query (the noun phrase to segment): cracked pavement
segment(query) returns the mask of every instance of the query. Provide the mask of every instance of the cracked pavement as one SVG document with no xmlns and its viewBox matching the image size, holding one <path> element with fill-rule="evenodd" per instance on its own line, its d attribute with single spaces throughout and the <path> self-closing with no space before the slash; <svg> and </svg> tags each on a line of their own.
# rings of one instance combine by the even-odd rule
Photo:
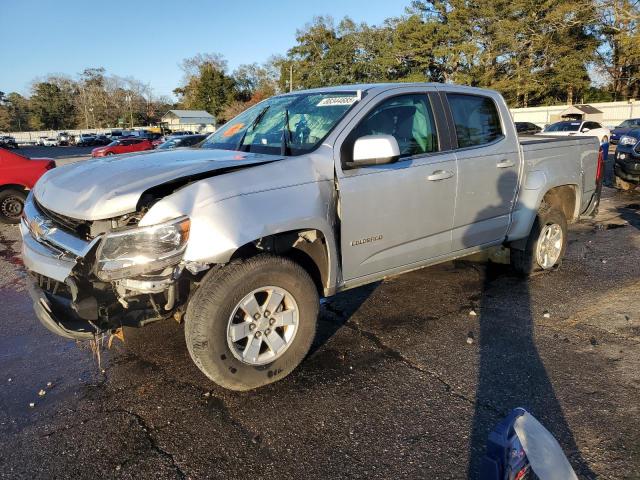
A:
<svg viewBox="0 0 640 480">
<path fill-rule="evenodd" d="M 514 276 L 505 267 L 466 262 L 452 262 L 399 276 L 324 300 L 317 337 L 309 357 L 287 379 L 253 392 L 236 393 L 223 390 L 210 383 L 189 360 L 182 327 L 173 321 L 154 323 L 140 330 L 125 330 L 125 344 L 115 339 L 111 350 L 103 349 L 99 367 L 87 346 L 56 337 L 37 324 L 24 288 L 18 228 L 0 226 L 0 325 L 0 478 L 332 478 L 475 478 L 488 433 L 513 407 L 526 406 L 558 439 L 580 478 L 638 478 L 640 455 L 640 195 L 606 189 L 598 218 L 572 226 L 566 259 L 560 270 L 525 281 Z"/>
</svg>

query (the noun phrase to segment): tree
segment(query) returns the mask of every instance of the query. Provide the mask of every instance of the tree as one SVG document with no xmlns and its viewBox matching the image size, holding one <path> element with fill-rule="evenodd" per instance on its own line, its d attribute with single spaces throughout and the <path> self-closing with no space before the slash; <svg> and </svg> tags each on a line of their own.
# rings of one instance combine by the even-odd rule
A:
<svg viewBox="0 0 640 480">
<path fill-rule="evenodd" d="M 235 83 L 235 96 L 237 100 L 244 101 L 249 101 L 258 91 L 264 99 L 276 93 L 277 85 L 276 72 L 269 65 L 261 66 L 256 63 L 241 65 L 233 72 L 232 76 Z"/>
<path fill-rule="evenodd" d="M 314 17 L 314 21 L 297 32 L 296 38 L 297 44 L 289 50 L 286 58 L 279 59 L 278 64 L 280 68 L 280 88 L 287 91 L 290 87 L 289 82 L 290 71 L 292 67 L 294 77 L 293 84 L 294 88 L 311 88 L 339 84 L 351 84 L 395 79 L 392 63 L 390 45 L 393 32 L 391 26 L 371 27 L 365 24 L 357 24 L 347 16 L 335 26 L 332 17 Z"/>
<path fill-rule="evenodd" d="M 466 0 L 425 0 L 414 2 L 408 12 L 411 16 L 399 25 L 394 48 L 404 53 L 410 70 L 423 72 L 426 77 L 436 81 L 453 82 L 495 88 L 501 91 L 511 104 L 526 106 L 532 103 L 564 100 L 571 102 L 576 94 L 587 89 L 590 84 L 586 66 L 593 58 L 595 39 L 590 30 L 595 18 L 593 3 L 576 0 L 547 0 L 535 3 L 528 0 L 498 0 L 490 2 L 473 2 Z"/>
<path fill-rule="evenodd" d="M 240 65 L 233 73 L 232 76 L 234 83 L 233 99 L 224 107 L 221 118 L 230 119 L 263 100 L 272 96 L 278 92 L 278 71 L 277 62 L 280 60 L 273 58 L 263 65 L 253 64 Z"/>
<path fill-rule="evenodd" d="M 75 113 L 75 109 L 73 101 L 73 82 L 65 78 L 57 77 L 49 77 L 46 81 L 38 82 L 33 85 L 32 90 L 32 95 L 30 100 L 32 115 L 31 121 L 32 125 L 35 129 L 54 129 L 54 130 L 73 127 L 75 123 L 74 119 Z"/>
<path fill-rule="evenodd" d="M 600 43 L 596 51 L 597 56 L 595 64 L 600 73 L 604 75 L 615 99 L 637 98 L 640 91 L 640 2 L 636 0 L 595 0 L 596 8 L 599 13 L 599 18 L 593 30 Z"/>
<path fill-rule="evenodd" d="M 15 92 L 11 92 L 5 97 L 4 101 L 8 114 L 10 117 L 10 130 L 15 131 L 22 131 L 27 129 L 29 123 L 30 109 L 29 101 L 21 95 Z"/>
<path fill-rule="evenodd" d="M 234 99 L 235 87 L 235 80 L 226 74 L 226 62 L 219 54 L 200 54 L 184 60 L 182 65 L 185 72 L 185 84 L 173 91 L 180 97 L 182 106 L 187 109 L 204 110 L 212 114 L 217 119 L 223 119 L 221 114 L 226 106 Z"/>
</svg>

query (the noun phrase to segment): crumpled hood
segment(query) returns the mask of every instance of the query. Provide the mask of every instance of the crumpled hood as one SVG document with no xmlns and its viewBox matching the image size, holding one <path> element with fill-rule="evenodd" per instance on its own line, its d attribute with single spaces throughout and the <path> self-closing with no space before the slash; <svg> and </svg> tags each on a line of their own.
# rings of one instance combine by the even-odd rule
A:
<svg viewBox="0 0 640 480">
<path fill-rule="evenodd" d="M 241 168 L 283 159 L 277 156 L 223 150 L 201 149 L 176 149 L 173 150 L 146 152 L 120 156 L 112 156 L 83 161 L 50 170 L 37 183 L 33 192 L 37 201 L 46 208 L 63 215 L 82 220 L 97 220 L 110 218 L 134 211 L 142 193 L 150 188 L 185 177 L 210 173 L 214 175 L 217 170 L 232 168 Z"/>
</svg>

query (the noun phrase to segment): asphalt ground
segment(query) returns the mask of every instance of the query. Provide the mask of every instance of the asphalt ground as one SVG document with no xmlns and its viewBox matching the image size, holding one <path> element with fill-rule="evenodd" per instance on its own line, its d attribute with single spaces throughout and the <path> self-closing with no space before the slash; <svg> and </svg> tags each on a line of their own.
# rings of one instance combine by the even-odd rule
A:
<svg viewBox="0 0 640 480">
<path fill-rule="evenodd" d="M 38 324 L 25 291 L 18 229 L 0 226 L 0 477 L 5 478 L 437 478 L 475 478 L 489 431 L 514 407 L 527 407 L 557 438 L 580 478 L 640 478 L 640 193 L 622 193 L 606 187 L 598 218 L 572 226 L 565 262 L 558 271 L 524 280 L 512 275 L 508 268 L 468 262 L 452 262 L 399 276 L 338 295 L 323 303 L 316 342 L 308 358 L 287 379 L 245 394 L 226 391 L 210 383 L 191 362 L 184 341 L 183 327 L 172 320 L 125 332 L 124 343 L 117 339 L 100 350 L 100 365 L 88 346 L 56 337 Z"/>
<path fill-rule="evenodd" d="M 31 146 L 27 147 L 23 147 L 11 151 L 30 158 L 51 158 L 56 160 L 56 162 L 59 166 L 65 164 L 87 159 L 91 157 L 91 152 L 95 147 L 78 147 L 74 146 L 58 147 Z"/>
</svg>

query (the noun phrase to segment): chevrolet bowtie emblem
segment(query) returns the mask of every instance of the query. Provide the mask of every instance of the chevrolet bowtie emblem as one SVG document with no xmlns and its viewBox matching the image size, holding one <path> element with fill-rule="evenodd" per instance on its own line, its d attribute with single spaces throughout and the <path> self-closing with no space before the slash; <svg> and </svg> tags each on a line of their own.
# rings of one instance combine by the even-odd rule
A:
<svg viewBox="0 0 640 480">
<path fill-rule="evenodd" d="M 56 232 L 57 230 L 56 228 L 50 220 L 37 216 L 29 221 L 28 225 L 31 232 L 34 238 L 39 241 L 43 241 L 47 239 L 48 236 Z"/>
</svg>

